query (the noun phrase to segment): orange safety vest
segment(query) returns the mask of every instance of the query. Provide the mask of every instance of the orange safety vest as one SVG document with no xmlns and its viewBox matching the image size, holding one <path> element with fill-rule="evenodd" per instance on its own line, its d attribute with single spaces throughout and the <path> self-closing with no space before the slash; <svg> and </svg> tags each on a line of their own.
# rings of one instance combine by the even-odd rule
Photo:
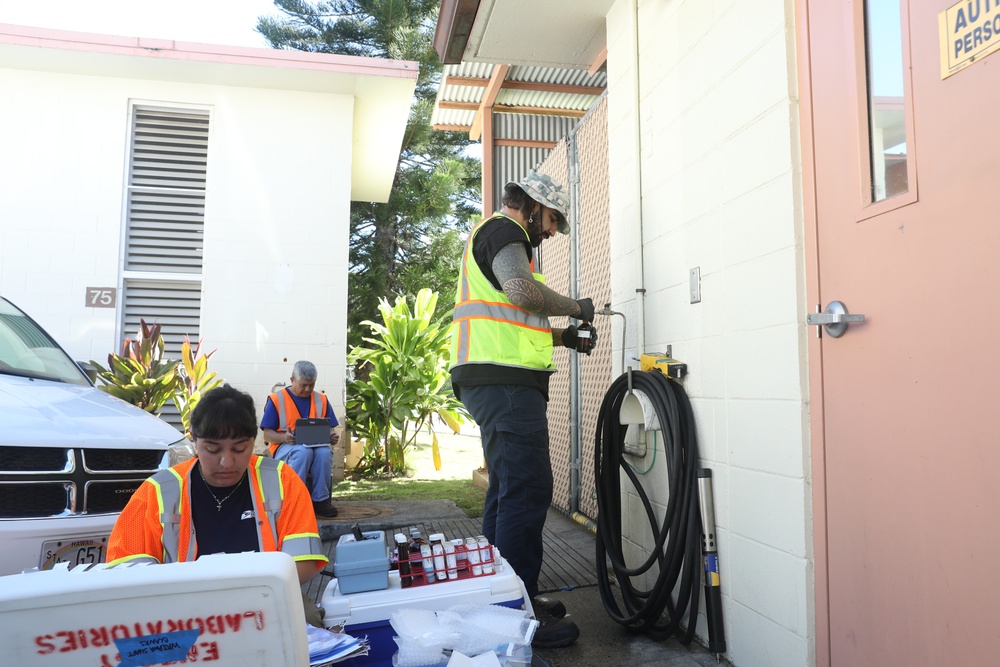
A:
<svg viewBox="0 0 1000 667">
<path fill-rule="evenodd" d="M 278 412 L 279 418 L 278 433 L 289 431 L 293 433 L 295 421 L 301 417 L 298 408 L 289 391 L 283 390 L 269 395 L 268 400 L 273 402 Z M 308 418 L 318 418 L 327 414 L 328 400 L 325 395 L 317 391 L 313 391 Z M 272 457 L 281 443 L 267 443 Z"/>
<path fill-rule="evenodd" d="M 191 561 L 198 557 L 191 512 L 190 480 L 196 457 L 157 473 L 142 483 L 117 520 L 108 543 L 108 566 L 128 562 L 168 563 Z M 329 561 L 323 552 L 312 504 L 307 490 L 295 472 L 283 462 L 253 454 L 248 468 L 249 480 L 257 522 L 258 549 L 262 552 L 283 551 L 297 561 L 314 559 L 318 570 Z"/>
</svg>

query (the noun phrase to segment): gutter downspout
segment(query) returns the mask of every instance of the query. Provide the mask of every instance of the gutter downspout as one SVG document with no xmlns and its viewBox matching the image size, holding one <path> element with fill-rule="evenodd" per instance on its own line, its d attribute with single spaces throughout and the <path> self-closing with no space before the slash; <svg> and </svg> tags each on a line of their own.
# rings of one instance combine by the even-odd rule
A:
<svg viewBox="0 0 1000 667">
<path fill-rule="evenodd" d="M 570 426 L 569 442 L 570 446 L 570 514 L 576 512 L 580 509 L 581 487 L 582 450 L 581 435 L 582 413 L 581 401 L 582 387 L 581 366 L 579 354 L 570 354 L 570 376 L 571 380 L 569 412 Z M 567 138 L 569 178 L 570 214 L 572 221 L 570 239 L 570 285 L 572 298 L 580 299 L 582 280 L 580 264 L 580 172 L 577 135 L 583 119 L 572 128 Z"/>
<path fill-rule="evenodd" d="M 642 133 L 639 64 L 640 64 L 639 43 L 639 13 L 638 0 L 631 0 L 632 9 L 633 67 L 635 123 L 635 166 L 636 202 L 638 222 L 637 257 L 638 271 L 635 295 L 637 323 L 636 330 L 636 354 L 629 359 L 629 365 L 638 370 L 641 355 L 645 349 L 644 300 L 646 291 L 644 285 L 644 245 L 643 222 L 642 150 Z M 627 344 L 623 339 L 623 347 Z"/>
<path fill-rule="evenodd" d="M 579 158 L 578 134 L 596 108 L 601 104 L 607 94 L 606 89 L 576 124 L 567 136 L 567 160 L 569 172 L 570 213 L 572 222 L 570 237 L 570 294 L 572 298 L 579 299 L 582 291 L 582 278 L 580 245 L 581 183 L 582 179 Z M 570 354 L 570 363 L 570 513 L 579 512 L 582 493 L 582 385 L 581 362 L 578 354 Z"/>
</svg>

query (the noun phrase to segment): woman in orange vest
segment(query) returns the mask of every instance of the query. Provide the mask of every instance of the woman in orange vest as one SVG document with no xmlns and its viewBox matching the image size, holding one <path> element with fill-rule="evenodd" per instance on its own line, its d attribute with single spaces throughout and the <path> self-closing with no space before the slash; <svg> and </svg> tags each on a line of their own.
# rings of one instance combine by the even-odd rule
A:
<svg viewBox="0 0 1000 667">
<path fill-rule="evenodd" d="M 310 581 L 330 560 L 324 555 L 308 491 L 295 471 L 282 462 L 253 454 L 257 425 L 253 397 L 226 384 L 206 393 L 192 412 L 191 429 L 197 457 L 155 474 L 140 485 L 117 520 L 108 542 L 108 562 L 111 566 L 127 562 L 165 563 L 190 561 L 207 554 L 280 551 L 289 554 L 295 562 L 300 584 Z M 317 626 L 316 607 L 307 606 L 307 619 Z"/>
</svg>

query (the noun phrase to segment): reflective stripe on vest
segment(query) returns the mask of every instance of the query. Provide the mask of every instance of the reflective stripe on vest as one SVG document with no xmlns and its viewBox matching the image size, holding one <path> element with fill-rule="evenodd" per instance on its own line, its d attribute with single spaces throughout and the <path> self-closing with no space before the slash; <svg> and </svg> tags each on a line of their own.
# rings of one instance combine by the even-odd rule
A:
<svg viewBox="0 0 1000 667">
<path fill-rule="evenodd" d="M 477 234 L 487 222 L 502 216 L 498 214 L 479 223 L 470 234 L 463 255 L 463 264 L 457 288 L 451 335 L 450 347 L 452 367 L 472 363 L 485 363 L 547 371 L 553 371 L 551 326 L 547 317 L 531 313 L 512 304 L 504 292 L 493 287 L 478 265 L 473 254 L 473 245 Z M 535 279 L 544 285 L 544 276 L 534 273 Z"/>
<path fill-rule="evenodd" d="M 281 510 L 283 499 L 283 489 L 280 478 L 280 469 L 286 463 L 272 459 L 259 457 L 256 464 L 258 492 L 255 496 L 260 498 L 266 517 L 266 521 L 270 529 L 273 542 L 276 549 L 280 549 L 281 545 L 278 538 L 277 529 L 277 521 Z M 264 550 L 264 545 L 261 533 L 261 522 L 257 521 L 258 543 L 262 552 Z"/>
<path fill-rule="evenodd" d="M 275 398 L 275 403 L 278 410 L 279 418 L 279 432 L 288 432 L 288 426 L 286 401 L 292 401 L 286 390 L 270 395 Z M 318 417 L 324 414 L 323 405 L 323 395 L 319 392 L 313 391 L 312 396 L 311 413 L 308 417 Z"/>
<path fill-rule="evenodd" d="M 154 475 L 150 479 L 156 489 L 156 493 L 162 532 L 162 543 L 164 548 L 163 563 L 178 562 L 178 553 L 180 536 L 181 508 L 181 494 L 182 480 L 180 474 L 170 468 Z M 189 540 L 189 547 L 187 556 L 184 560 L 189 561 L 194 559 L 194 540 Z"/>
<path fill-rule="evenodd" d="M 190 494 L 182 498 L 183 481 L 180 474 L 171 468 L 155 474 L 148 479 L 156 488 L 164 551 L 162 563 L 178 562 L 181 518 L 182 512 L 191 513 L 190 507 L 183 509 L 183 503 L 190 505 Z M 258 506 L 257 499 L 264 508 L 267 523 L 276 549 L 280 548 L 276 526 L 283 502 L 283 490 L 280 478 L 280 467 L 285 463 L 264 457 L 258 457 L 255 475 L 251 475 L 251 487 L 256 476 L 256 489 L 252 489 L 255 512 Z M 192 538 L 188 540 L 188 548 L 184 561 L 192 561 L 195 557 L 196 537 L 191 519 Z M 257 526 L 258 547 L 261 552 L 265 551 L 259 520 Z M 194 466 L 188 472 L 188 481 L 193 473 Z"/>
<path fill-rule="evenodd" d="M 322 544 L 318 534 L 288 534 L 280 543 L 277 531 L 277 525 L 283 501 L 283 488 L 280 483 L 282 468 L 287 466 L 286 462 L 260 457 L 257 462 L 258 476 L 261 486 L 261 496 L 276 549 L 288 554 L 298 561 L 303 556 L 312 556 L 323 553 Z M 275 469 L 276 474 L 264 474 L 265 468 L 271 468 Z"/>
</svg>

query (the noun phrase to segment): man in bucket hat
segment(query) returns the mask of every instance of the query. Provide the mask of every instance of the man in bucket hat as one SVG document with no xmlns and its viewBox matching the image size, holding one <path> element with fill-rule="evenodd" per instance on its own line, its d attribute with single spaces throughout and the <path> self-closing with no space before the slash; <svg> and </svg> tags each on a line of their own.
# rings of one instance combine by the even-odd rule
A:
<svg viewBox="0 0 1000 667">
<path fill-rule="evenodd" d="M 549 176 L 532 170 L 522 180 L 505 185 L 501 211 L 480 222 L 472 231 L 465 248 L 453 315 L 450 370 L 454 389 L 480 427 L 489 478 L 483 521 L 483 533 L 500 551 L 524 583 L 540 623 L 532 643 L 535 648 L 555 648 L 572 644 L 580 634 L 576 625 L 567 618 L 562 602 L 537 597 L 542 554 L 542 532 L 553 489 L 546 412 L 549 378 L 556 370 L 551 357 L 556 344 L 588 355 L 596 342 L 596 332 L 588 327 L 595 313 L 592 299 L 573 300 L 546 287 L 543 275 L 532 272 L 532 249 L 558 233 L 569 234 L 569 197 L 563 187 Z M 586 324 L 563 329 L 550 327 L 548 316 L 570 316 Z"/>
</svg>

